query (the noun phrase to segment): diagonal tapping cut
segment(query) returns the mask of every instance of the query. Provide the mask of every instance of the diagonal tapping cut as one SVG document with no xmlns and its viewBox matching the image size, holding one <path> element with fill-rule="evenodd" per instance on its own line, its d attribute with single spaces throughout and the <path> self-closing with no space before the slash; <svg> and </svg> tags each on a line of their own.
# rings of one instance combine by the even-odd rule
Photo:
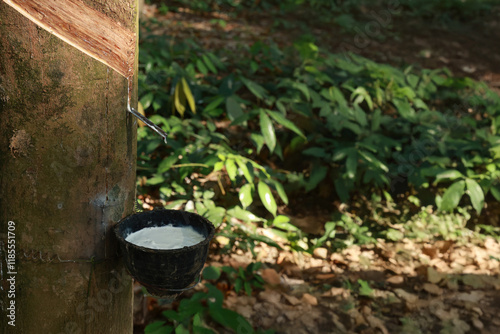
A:
<svg viewBox="0 0 500 334">
<path fill-rule="evenodd" d="M 2 0 L 24 16 L 46 30 L 88 55 L 112 68 L 128 79 L 133 76 L 136 41 L 136 34 L 109 17 L 77 0 Z"/>
</svg>

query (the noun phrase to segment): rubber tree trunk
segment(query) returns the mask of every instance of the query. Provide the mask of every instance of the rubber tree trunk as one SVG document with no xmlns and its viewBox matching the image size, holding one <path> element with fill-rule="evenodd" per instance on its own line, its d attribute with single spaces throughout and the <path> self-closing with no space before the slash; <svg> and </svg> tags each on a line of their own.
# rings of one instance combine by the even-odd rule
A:
<svg viewBox="0 0 500 334">
<path fill-rule="evenodd" d="M 135 118 L 126 112 L 127 98 L 127 79 L 39 27 L 0 0 L 0 233 L 1 239 L 0 333 L 132 333 L 132 280 L 125 272 L 117 255 L 117 247 L 111 227 L 120 219 L 133 211 L 135 193 L 136 127 Z M 137 31 L 137 0 L 82 0 L 88 5 L 119 22 L 133 31 Z M 11 238 L 15 240 L 15 266 L 10 268 L 6 265 L 12 245 Z M 12 323 L 12 314 L 15 315 L 15 328 Z M 132 93 L 132 105 L 136 102 Z M 14 314 L 11 306 L 15 302 Z"/>
</svg>

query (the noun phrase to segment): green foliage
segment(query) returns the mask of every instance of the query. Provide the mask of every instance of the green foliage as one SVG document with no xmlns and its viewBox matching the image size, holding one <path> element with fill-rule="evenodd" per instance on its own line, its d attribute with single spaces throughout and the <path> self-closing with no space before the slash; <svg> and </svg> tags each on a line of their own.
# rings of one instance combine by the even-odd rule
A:
<svg viewBox="0 0 500 334">
<path fill-rule="evenodd" d="M 256 233 L 255 224 L 271 227 L 276 234 L 286 237 L 297 250 L 304 249 L 302 233 L 280 212 L 280 206 L 294 204 L 288 199 L 306 191 L 311 196 L 326 189 L 341 202 L 351 205 L 364 194 L 373 194 L 372 213 L 379 216 L 379 201 L 392 206 L 392 197 L 420 205 L 434 205 L 445 215 L 470 205 L 479 216 L 487 200 L 500 200 L 500 97 L 485 85 L 466 78 L 455 78 L 447 69 L 421 70 L 410 67 L 401 69 L 373 62 L 360 56 L 328 53 L 317 46 L 311 37 L 302 37 L 288 49 L 281 49 L 272 43 L 257 42 L 250 46 L 239 45 L 237 52 L 207 52 L 191 40 L 175 41 L 167 36 L 141 35 L 139 90 L 140 101 L 150 118 L 168 133 L 168 145 L 146 128 L 139 128 L 138 159 L 139 193 L 156 192 L 166 206 L 196 211 L 221 227 L 220 234 L 229 238 L 228 251 L 235 245 L 252 251 L 257 241 L 278 247 L 272 240 Z M 359 215 L 345 214 L 334 218 L 325 225 L 326 234 L 316 240 L 316 245 L 329 241 L 336 235 L 335 247 L 344 247 L 350 244 L 371 242 L 382 235 L 394 240 L 400 238 L 402 232 L 393 228 L 381 233 L 377 228 L 384 220 L 375 218 L 365 221 Z M 318 2 L 310 6 L 323 6 L 327 3 Z"/>
<path fill-rule="evenodd" d="M 217 280 L 223 273 L 234 289 L 237 294 L 243 291 L 249 296 L 251 296 L 253 291 L 258 290 L 263 290 L 264 280 L 257 272 L 263 264 L 259 262 L 251 262 L 244 270 L 241 266 L 237 269 L 228 266 L 218 267 L 210 266 L 204 269 L 203 276 L 206 279 Z"/>
<path fill-rule="evenodd" d="M 255 330 L 245 318 L 239 314 L 223 307 L 223 293 L 211 284 L 206 283 L 207 292 L 198 292 L 189 298 L 185 298 L 181 300 L 177 309 L 164 311 L 162 314 L 166 319 L 166 321 L 157 321 L 148 325 L 145 330 L 145 334 L 196 333 L 205 334 L 216 333 L 209 324 L 210 322 L 215 323 L 234 332 L 271 334 L 274 331 L 265 331 Z"/>
</svg>

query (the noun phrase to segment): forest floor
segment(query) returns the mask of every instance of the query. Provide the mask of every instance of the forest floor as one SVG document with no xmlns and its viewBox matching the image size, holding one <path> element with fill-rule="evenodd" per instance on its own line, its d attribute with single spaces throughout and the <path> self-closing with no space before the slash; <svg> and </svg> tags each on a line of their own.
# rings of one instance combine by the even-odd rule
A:
<svg viewBox="0 0 500 334">
<path fill-rule="evenodd" d="M 217 249 L 227 241 L 222 237 L 216 237 L 207 265 L 217 266 L 246 267 L 251 261 L 260 261 L 265 265 L 259 272 L 266 283 L 265 290 L 257 290 L 250 296 L 243 293 L 236 294 L 228 282 L 219 281 L 216 286 L 225 293 L 224 306 L 242 314 L 255 328 L 272 329 L 279 333 L 476 333 L 500 333 L 500 243 L 492 238 L 465 238 L 460 241 L 437 241 L 429 244 L 405 239 L 391 244 L 380 239 L 377 244 L 361 246 L 355 245 L 335 254 L 324 248 L 317 248 L 312 255 L 291 251 L 284 242 L 260 228 L 260 233 L 272 238 L 282 246 L 283 252 L 263 244 L 254 249 L 257 259 L 241 250 L 231 254 L 223 254 Z M 291 18 L 303 23 L 286 29 L 275 29 L 276 18 L 267 12 L 234 17 L 219 13 L 206 14 L 194 13 L 187 9 L 160 15 L 154 6 L 146 6 L 144 15 L 163 22 L 153 33 L 170 35 L 179 38 L 191 38 L 207 49 L 236 49 L 236 44 L 272 39 L 280 45 L 291 45 L 304 28 L 318 40 L 317 44 L 334 52 L 340 52 L 349 45 L 367 58 L 397 66 L 413 64 L 422 68 L 449 68 L 456 76 L 466 76 L 486 82 L 492 89 L 500 90 L 500 22 L 493 20 L 478 25 L 458 26 L 452 29 L 394 18 L 387 27 L 363 42 L 363 47 L 355 47 L 363 36 L 345 32 L 332 24 L 328 25 L 315 24 L 314 18 L 301 17 Z M 144 296 L 138 286 L 136 297 L 135 321 L 138 334 L 143 325 L 157 318 L 162 310 L 174 308 L 179 304 L 160 305 L 156 299 Z M 313 217 L 303 225 L 310 225 L 315 216 L 304 211 L 300 217 Z M 224 26 L 212 23 L 214 19 L 226 21 Z M 216 328 L 221 333 L 226 333 L 225 329 Z M 202 283 L 195 290 L 204 288 Z"/>
</svg>

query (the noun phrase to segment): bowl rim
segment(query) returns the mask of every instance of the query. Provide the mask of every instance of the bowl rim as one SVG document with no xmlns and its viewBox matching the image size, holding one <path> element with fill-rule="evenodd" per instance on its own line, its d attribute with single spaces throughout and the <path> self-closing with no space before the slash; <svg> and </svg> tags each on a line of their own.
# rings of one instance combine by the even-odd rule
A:
<svg viewBox="0 0 500 334">
<path fill-rule="evenodd" d="M 182 210 L 176 210 L 160 208 L 154 210 L 142 212 L 135 212 L 119 220 L 113 227 L 115 236 L 116 236 L 120 243 L 142 251 L 147 252 L 158 254 L 167 254 L 178 253 L 188 251 L 208 244 L 213 238 L 215 234 L 215 227 L 212 222 L 200 215 L 196 213 Z M 209 227 L 209 235 L 203 240 L 196 244 L 189 246 L 185 246 L 181 248 L 167 249 L 155 249 L 137 245 L 128 241 L 120 234 L 119 229 L 120 225 L 127 220 L 135 216 L 145 214 L 151 214 L 161 212 L 167 213 L 170 212 L 180 212 L 182 216 L 185 214 L 195 216 L 205 222 Z"/>
</svg>

